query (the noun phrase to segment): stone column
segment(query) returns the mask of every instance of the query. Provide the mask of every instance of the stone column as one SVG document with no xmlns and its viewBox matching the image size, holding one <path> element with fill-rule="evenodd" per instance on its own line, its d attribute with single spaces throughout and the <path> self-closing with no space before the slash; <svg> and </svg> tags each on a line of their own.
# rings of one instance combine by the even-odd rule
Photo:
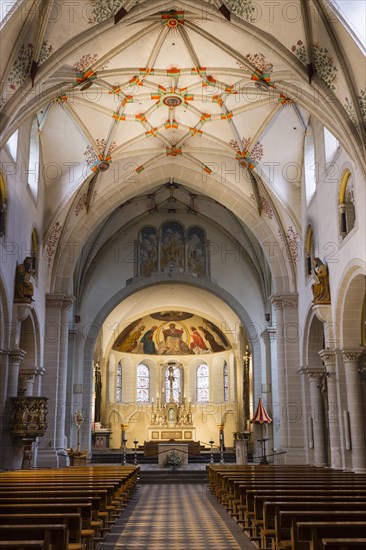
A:
<svg viewBox="0 0 366 550">
<path fill-rule="evenodd" d="M 59 467 L 68 464 L 68 457 L 64 450 L 64 434 L 67 370 L 68 333 L 67 310 L 71 304 L 71 297 L 63 295 L 50 295 L 46 297 L 45 338 L 44 347 L 44 358 L 45 374 L 43 383 L 42 394 L 49 398 L 47 423 L 48 427 L 39 447 L 38 458 L 38 467 Z"/>
<path fill-rule="evenodd" d="M 321 350 L 319 354 L 325 366 L 327 379 L 328 407 L 328 417 L 331 460 L 331 467 L 337 469 L 342 469 L 342 458 L 340 440 L 339 417 L 339 412 L 337 391 L 336 368 L 336 356 L 334 350 Z"/>
<path fill-rule="evenodd" d="M 56 422 L 56 429 L 55 446 L 57 454 L 59 458 L 58 462 L 60 467 L 68 465 L 69 461 L 67 453 L 65 449 L 65 423 L 66 401 L 67 377 L 68 349 L 69 330 L 68 315 L 73 302 L 72 298 L 66 295 L 62 301 L 60 321 L 60 347 L 58 371 L 57 415 Z"/>
<path fill-rule="evenodd" d="M 20 365 L 26 354 L 27 353 L 19 348 L 14 350 L 9 351 L 10 366 L 9 370 L 8 381 L 8 388 L 7 397 L 17 396 L 18 390 Z"/>
<path fill-rule="evenodd" d="M 278 387 L 279 408 L 280 434 L 280 448 L 287 451 L 288 443 L 288 422 L 287 415 L 283 415 L 283 407 L 287 405 L 286 357 L 285 354 L 284 323 L 283 304 L 281 296 L 277 295 L 278 296 L 271 296 L 271 300 L 275 313 L 275 324 L 277 345 Z"/>
<path fill-rule="evenodd" d="M 307 371 L 309 381 L 311 405 L 311 415 L 313 423 L 314 458 L 314 466 L 324 466 L 328 463 L 326 461 L 325 438 L 324 429 L 325 429 L 323 409 L 321 389 L 322 378 L 325 372 L 317 370 Z"/>
<path fill-rule="evenodd" d="M 347 399 L 350 423 L 351 445 L 353 472 L 362 473 L 366 472 L 366 453 L 364 431 L 361 386 L 361 380 L 359 375 L 360 359 L 363 354 L 363 350 L 342 350 L 343 360 L 345 368 Z"/>
<path fill-rule="evenodd" d="M 299 373 L 299 335 L 298 308 L 298 297 L 296 293 L 285 293 L 270 297 L 276 313 L 275 325 L 277 340 L 278 387 L 280 411 L 280 433 L 281 437 L 280 448 L 287 451 L 285 457 L 286 463 L 304 463 L 305 448 L 304 443 L 304 424 L 303 419 L 301 381 Z"/>
</svg>

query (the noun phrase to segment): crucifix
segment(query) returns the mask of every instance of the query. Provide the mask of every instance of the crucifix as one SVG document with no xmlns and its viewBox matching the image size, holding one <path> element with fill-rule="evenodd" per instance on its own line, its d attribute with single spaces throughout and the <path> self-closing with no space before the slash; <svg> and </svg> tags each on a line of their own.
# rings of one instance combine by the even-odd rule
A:
<svg viewBox="0 0 366 550">
<path fill-rule="evenodd" d="M 172 403 L 173 401 L 173 385 L 175 378 L 174 373 L 173 375 L 174 369 L 174 367 L 170 365 L 168 368 L 169 372 L 168 378 L 170 391 L 170 397 L 169 402 Z"/>
</svg>

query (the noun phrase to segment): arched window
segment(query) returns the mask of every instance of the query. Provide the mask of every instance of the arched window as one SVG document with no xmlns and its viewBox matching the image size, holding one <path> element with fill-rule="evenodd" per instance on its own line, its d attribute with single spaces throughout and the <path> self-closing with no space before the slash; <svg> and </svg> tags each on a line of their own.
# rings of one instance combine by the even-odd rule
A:
<svg viewBox="0 0 366 550">
<path fill-rule="evenodd" d="M 347 169 L 344 174 L 341 183 L 339 197 L 339 217 L 340 233 L 342 238 L 345 238 L 350 231 L 355 227 L 355 218 L 356 220 L 354 201 L 353 178 L 351 172 Z"/>
<path fill-rule="evenodd" d="M 9 139 L 6 144 L 6 145 L 13 160 L 16 162 L 17 158 L 18 138 L 18 130 L 16 130 Z"/>
<path fill-rule="evenodd" d="M 181 392 L 181 369 L 177 365 L 173 366 L 169 366 L 166 370 L 165 375 L 165 381 L 166 402 L 169 403 L 171 398 L 170 387 L 170 375 L 174 376 L 173 377 L 173 393 L 172 400 L 175 402 L 180 402 Z"/>
<path fill-rule="evenodd" d="M 116 373 L 116 394 L 115 399 L 116 397 L 116 402 L 122 402 L 122 365 L 121 361 L 118 362 Z"/>
<path fill-rule="evenodd" d="M 137 368 L 137 396 L 136 401 L 145 403 L 150 401 L 150 371 L 148 366 L 144 363 L 140 363 Z"/>
<path fill-rule="evenodd" d="M 314 238 L 313 229 L 311 225 L 309 224 L 307 228 L 305 240 L 305 256 L 306 264 L 305 268 L 307 277 L 308 275 L 309 277 L 312 273 L 313 266 L 312 265 L 312 261 L 314 257 Z"/>
<path fill-rule="evenodd" d="M 209 369 L 207 363 L 202 363 L 197 367 L 196 376 L 196 387 L 197 391 L 196 395 L 197 399 L 196 398 L 197 402 L 209 402 Z"/>
<path fill-rule="evenodd" d="M 308 126 L 305 139 L 304 148 L 304 176 L 305 184 L 306 204 L 309 204 L 316 191 L 316 183 L 317 179 L 316 176 L 315 151 L 313 134 L 312 130 L 310 126 Z"/>
<path fill-rule="evenodd" d="M 324 136 L 325 156 L 326 164 L 331 163 L 334 159 L 336 154 L 339 147 L 339 143 L 335 136 L 325 127 L 324 128 Z"/>
<path fill-rule="evenodd" d="M 6 232 L 6 220 L 7 208 L 5 190 L 5 182 L 0 172 L 0 237 L 4 236 Z"/>
<path fill-rule="evenodd" d="M 32 124 L 30 138 L 29 156 L 28 165 L 28 184 L 34 198 L 36 200 L 38 195 L 39 177 L 39 173 L 40 167 L 39 163 L 40 157 L 39 132 L 37 119 L 35 119 Z"/>
<path fill-rule="evenodd" d="M 229 381 L 228 366 L 226 360 L 223 367 L 223 378 L 224 398 L 224 402 L 227 402 L 229 399 Z"/>
</svg>

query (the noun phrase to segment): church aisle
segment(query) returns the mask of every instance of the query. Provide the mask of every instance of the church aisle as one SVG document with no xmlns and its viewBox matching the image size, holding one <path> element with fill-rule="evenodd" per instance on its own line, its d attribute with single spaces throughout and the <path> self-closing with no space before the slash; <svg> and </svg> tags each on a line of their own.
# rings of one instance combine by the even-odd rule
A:
<svg viewBox="0 0 366 550">
<path fill-rule="evenodd" d="M 254 546 L 245 536 L 241 529 L 210 495 L 205 485 L 173 484 L 163 485 L 145 485 L 140 488 L 101 546 L 101 550 L 121 549 L 126 550 L 201 550 L 211 549 L 230 550 L 253 550 Z"/>
</svg>

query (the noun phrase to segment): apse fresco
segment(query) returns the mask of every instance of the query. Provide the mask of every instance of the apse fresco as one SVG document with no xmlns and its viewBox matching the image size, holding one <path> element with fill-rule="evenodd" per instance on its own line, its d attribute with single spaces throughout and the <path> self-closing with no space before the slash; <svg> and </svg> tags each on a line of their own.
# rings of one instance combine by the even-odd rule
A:
<svg viewBox="0 0 366 550">
<path fill-rule="evenodd" d="M 136 320 L 128 325 L 120 334 L 114 343 L 113 350 L 128 353 L 154 355 L 198 355 L 225 351 L 231 348 L 230 344 L 222 331 L 217 325 L 206 319 L 190 313 L 179 311 L 167 311 L 163 312 L 157 312 Z"/>
</svg>

